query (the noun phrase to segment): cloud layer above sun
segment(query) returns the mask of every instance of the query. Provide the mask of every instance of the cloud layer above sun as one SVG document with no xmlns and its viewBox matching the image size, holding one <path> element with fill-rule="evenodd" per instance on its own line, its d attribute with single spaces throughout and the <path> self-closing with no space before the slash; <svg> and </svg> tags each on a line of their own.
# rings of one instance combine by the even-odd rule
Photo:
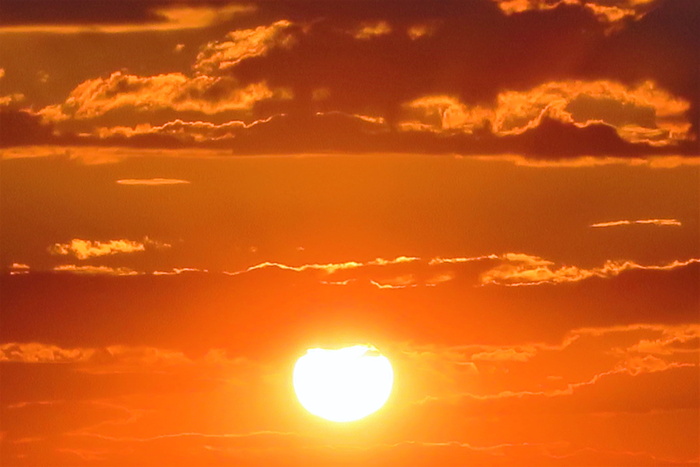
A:
<svg viewBox="0 0 700 467">
<path fill-rule="evenodd" d="M 96 5 L 83 11 L 72 1 L 62 17 L 52 20 L 39 14 L 51 10 L 48 2 L 38 2 L 33 12 L 12 1 L 4 8 L 12 13 L 0 33 L 17 42 L 34 34 L 49 34 L 58 41 L 75 42 L 76 32 L 88 27 L 111 47 L 132 37 L 129 31 L 152 36 L 166 30 L 193 29 L 188 41 L 169 44 L 167 54 L 140 66 L 103 68 L 99 73 L 77 71 L 53 88 L 52 71 L 40 70 L 42 91 L 25 83 L 20 69 L 5 66 L 3 79 L 9 92 L 2 98 L 3 146 L 35 144 L 106 145 L 170 148 L 188 146 L 231 148 L 232 154 L 322 152 L 408 152 L 480 154 L 522 154 L 539 158 L 622 155 L 697 154 L 698 102 L 694 23 L 700 15 L 693 1 L 677 0 L 667 2 L 595 1 L 530 2 L 480 0 L 472 2 L 446 2 L 437 9 L 429 2 L 417 2 L 397 16 L 387 2 L 355 2 L 333 11 L 319 4 L 276 3 L 173 6 L 163 2 L 141 2 L 117 21 Z"/>
</svg>

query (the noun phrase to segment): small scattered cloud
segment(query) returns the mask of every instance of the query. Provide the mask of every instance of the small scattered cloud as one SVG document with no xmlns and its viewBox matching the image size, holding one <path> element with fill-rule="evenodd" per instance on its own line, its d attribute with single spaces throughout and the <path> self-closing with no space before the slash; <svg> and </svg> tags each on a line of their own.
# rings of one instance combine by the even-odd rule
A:
<svg viewBox="0 0 700 467">
<path fill-rule="evenodd" d="M 22 263 L 15 263 L 17 262 L 10 264 L 10 275 L 15 275 L 28 274 L 30 271 L 30 266 L 26 264 Z"/>
<path fill-rule="evenodd" d="M 146 178 L 142 179 L 120 179 L 115 182 L 120 185 L 135 186 L 154 186 L 173 185 L 190 184 L 191 182 L 187 180 L 180 179 L 164 178 Z"/>
<path fill-rule="evenodd" d="M 95 241 L 79 239 L 73 239 L 68 243 L 56 243 L 49 248 L 49 252 L 54 255 L 71 255 L 81 260 L 95 257 L 125 253 L 129 253 L 145 251 L 147 247 L 160 248 L 171 248 L 170 244 L 154 241 L 147 237 L 142 241 L 134 241 L 126 239 L 122 239 L 105 241 Z"/>
<path fill-rule="evenodd" d="M 416 287 L 418 286 L 415 276 L 412 274 L 406 274 L 400 276 L 387 278 L 380 280 L 374 280 L 370 279 L 369 282 L 372 285 L 380 289 L 400 289 Z"/>
<path fill-rule="evenodd" d="M 363 23 L 351 33 L 355 38 L 361 40 L 366 40 L 392 33 L 392 27 L 385 21 L 378 21 L 374 22 L 369 22 Z"/>
<path fill-rule="evenodd" d="M 15 106 L 25 101 L 25 95 L 21 93 L 14 93 L 6 95 L 0 95 L 0 107 L 8 107 Z"/>
<path fill-rule="evenodd" d="M 639 220 L 621 220 L 598 223 L 590 225 L 590 227 L 597 228 L 608 227 L 612 227 L 624 225 L 644 225 L 667 226 L 682 226 L 682 223 L 676 219 L 643 219 Z"/>
<path fill-rule="evenodd" d="M 435 26 L 426 24 L 416 24 L 411 26 L 406 30 L 406 34 L 413 40 L 417 40 L 424 37 L 429 36 L 436 30 Z"/>
<path fill-rule="evenodd" d="M 179 43 L 173 48 L 173 51 L 176 53 L 181 53 L 185 48 L 185 44 Z"/>
<path fill-rule="evenodd" d="M 50 75 L 45 71 L 42 70 L 37 73 L 37 81 L 42 84 L 46 84 L 49 80 L 50 79 Z"/>
</svg>

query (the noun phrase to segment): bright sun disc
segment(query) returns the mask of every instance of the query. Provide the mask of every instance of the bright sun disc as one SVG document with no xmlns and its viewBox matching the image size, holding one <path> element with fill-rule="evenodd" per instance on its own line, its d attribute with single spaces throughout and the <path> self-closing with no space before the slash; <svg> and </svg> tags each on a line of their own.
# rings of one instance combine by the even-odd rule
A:
<svg viewBox="0 0 700 467">
<path fill-rule="evenodd" d="M 294 368 L 293 383 L 296 394 L 302 406 L 312 414 L 334 422 L 346 422 L 358 420 L 380 409 L 387 401 L 391 392 L 393 383 L 393 370 L 388 359 L 380 354 L 375 347 L 365 345 L 357 345 L 336 350 L 320 349 L 309 349 L 306 354 L 298 359 Z"/>
</svg>

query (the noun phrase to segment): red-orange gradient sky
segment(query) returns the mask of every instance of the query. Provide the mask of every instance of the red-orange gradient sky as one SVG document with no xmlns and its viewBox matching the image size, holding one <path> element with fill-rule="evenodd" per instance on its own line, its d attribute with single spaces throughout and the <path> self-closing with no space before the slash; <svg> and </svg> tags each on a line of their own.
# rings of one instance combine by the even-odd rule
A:
<svg viewBox="0 0 700 467">
<path fill-rule="evenodd" d="M 177 1 L 3 0 L 0 4 L 0 460 L 2 466 L 518 466 L 633 466 L 700 464 L 700 156 L 698 134 L 700 99 L 700 3 L 696 0 L 537 0 Z M 292 389 L 292 365 L 309 348 L 371 342 L 393 362 L 395 390 L 385 407 L 361 421 L 343 424 L 323 421 L 302 409 Z"/>
</svg>

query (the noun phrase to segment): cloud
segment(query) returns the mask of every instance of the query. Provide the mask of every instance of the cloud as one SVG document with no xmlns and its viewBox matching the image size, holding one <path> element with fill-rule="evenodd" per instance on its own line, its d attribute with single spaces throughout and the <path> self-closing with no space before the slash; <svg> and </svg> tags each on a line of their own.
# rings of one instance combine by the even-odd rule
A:
<svg viewBox="0 0 700 467">
<path fill-rule="evenodd" d="M 536 353 L 534 349 L 504 348 L 506 349 L 497 349 L 490 351 L 481 352 L 470 355 L 473 361 L 506 361 L 525 362 L 532 358 Z"/>
<path fill-rule="evenodd" d="M 287 48 L 292 47 L 295 42 L 294 34 L 296 29 L 291 21 L 281 20 L 266 26 L 261 26 L 251 29 L 235 30 L 228 33 L 225 40 L 210 42 L 203 46 L 198 54 L 193 68 L 200 73 L 213 74 L 234 67 L 243 60 L 266 55 L 270 49 L 278 47 Z"/>
<path fill-rule="evenodd" d="M 407 27 L 406 33 L 412 40 L 416 40 L 430 35 L 434 32 L 436 26 L 429 24 L 415 24 Z"/>
<path fill-rule="evenodd" d="M 299 273 L 321 273 L 316 278 L 320 283 L 332 285 L 348 285 L 360 282 L 368 283 L 381 289 L 399 289 L 422 286 L 430 287 L 451 282 L 455 280 L 467 281 L 473 276 L 479 285 L 496 285 L 515 286 L 571 283 L 593 278 L 611 278 L 632 270 L 666 271 L 686 267 L 700 262 L 699 257 L 686 260 L 677 260 L 661 265 L 642 265 L 632 261 L 617 261 L 609 260 L 600 268 L 586 268 L 578 266 L 557 266 L 554 262 L 537 256 L 520 253 L 507 253 L 502 255 L 485 255 L 473 257 L 436 257 L 428 260 L 418 257 L 404 256 L 389 260 L 380 258 L 368 261 L 349 261 L 341 263 L 305 264 L 295 266 L 274 262 L 265 262 L 254 265 L 242 270 L 223 273 L 232 276 L 270 269 Z"/>
<path fill-rule="evenodd" d="M 120 179 L 115 182 L 120 185 L 135 186 L 156 186 L 171 185 L 190 184 L 191 182 L 187 180 L 167 178 L 148 178 L 144 179 Z"/>
<path fill-rule="evenodd" d="M 672 226 L 682 226 L 681 222 L 675 219 L 642 219 L 633 221 L 627 220 L 623 220 L 613 221 L 598 223 L 590 225 L 590 227 L 596 228 L 638 224 L 641 225 Z"/>
<path fill-rule="evenodd" d="M 454 264 L 475 262 L 473 261 L 492 260 L 499 259 L 499 256 L 494 254 L 489 255 L 485 255 L 473 257 L 435 257 L 431 259 L 428 264 L 431 265 Z"/>
<path fill-rule="evenodd" d="M 366 22 L 350 33 L 357 39 L 362 40 L 366 40 L 392 33 L 392 27 L 386 21 L 379 21 L 375 22 Z M 419 37 L 421 35 L 418 30 L 414 29 L 413 31 L 413 35 Z"/>
<path fill-rule="evenodd" d="M 98 3 L 81 1 L 65 2 L 59 15 L 55 13 L 55 5 L 48 1 L 36 1 L 27 6 L 25 1 L 7 0 L 0 10 L 0 34 L 17 33 L 41 33 L 64 34 L 96 33 L 117 34 L 127 33 L 180 31 L 210 27 L 230 20 L 235 17 L 256 11 L 255 5 L 220 4 L 197 5 L 175 4 L 160 1 L 114 6 L 108 8 Z"/>
<path fill-rule="evenodd" d="M 274 115 L 265 119 L 255 120 L 249 123 L 238 120 L 229 121 L 221 124 L 202 121 L 185 121 L 178 119 L 160 125 L 142 124 L 132 127 L 119 126 L 115 127 L 101 127 L 96 129 L 94 133 L 99 139 L 110 139 L 116 142 L 116 138 L 122 137 L 127 139 L 136 138 L 152 135 L 176 138 L 181 141 L 201 143 L 230 140 L 240 136 L 244 131 L 257 125 L 266 123 L 275 118 L 283 117 L 283 115 Z"/>
<path fill-rule="evenodd" d="M 692 258 L 684 261 L 678 260 L 661 265 L 641 265 L 633 261 L 615 261 L 609 260 L 601 267 L 588 269 L 575 266 L 564 266 L 556 267 L 554 262 L 533 255 L 507 253 L 502 258 L 504 263 L 481 274 L 479 280 L 482 285 L 491 284 L 513 286 L 552 284 L 559 284 L 580 281 L 595 277 L 600 278 L 614 277 L 625 271 L 636 270 L 672 270 L 700 262 L 700 258 Z"/>
<path fill-rule="evenodd" d="M 623 352 L 635 356 L 643 355 L 645 359 L 647 356 L 660 355 L 670 355 L 682 353 L 693 353 L 698 352 L 698 344 L 700 344 L 700 325 L 696 324 L 682 326 L 664 327 L 653 329 L 656 335 L 650 335 L 625 348 Z"/>
<path fill-rule="evenodd" d="M 129 276 L 140 275 L 141 273 L 132 269 L 124 267 L 117 267 L 117 268 L 105 266 L 79 265 L 65 264 L 67 265 L 60 265 L 53 268 L 53 271 L 58 272 L 64 272 L 77 274 L 94 275 L 125 276 Z"/>
<path fill-rule="evenodd" d="M 629 142 L 664 146 L 689 138 L 690 123 L 684 117 L 690 106 L 688 101 L 674 97 L 650 81 L 632 88 L 612 81 L 563 81 L 546 83 L 527 91 L 504 91 L 500 92 L 493 107 L 467 106 L 454 96 L 440 95 L 426 96 L 407 103 L 405 107 L 414 118 L 399 122 L 399 129 L 448 133 L 458 131 L 470 134 L 485 128 L 499 136 L 518 135 L 541 125 L 543 118 L 553 119 L 583 128 L 593 124 L 605 124 L 615 128 L 620 137 Z"/>
<path fill-rule="evenodd" d="M 483 402 L 509 399 L 520 400 L 524 405 L 527 398 L 545 398 L 570 397 L 590 387 L 602 384 L 607 390 L 615 387 L 614 381 L 645 375 L 667 372 L 697 367 L 698 348 L 694 345 L 700 336 L 697 324 L 666 325 L 641 323 L 633 325 L 574 329 L 566 333 L 558 343 L 539 342 L 505 345 L 487 345 L 469 344 L 453 346 L 417 345 L 411 344 L 402 351 L 411 360 L 422 381 L 414 395 L 413 403 L 418 405 L 441 401 L 451 404 L 462 403 L 464 398 Z M 473 365 L 473 371 L 467 373 L 456 370 L 457 365 Z M 576 365 L 582 358 L 586 358 L 586 364 Z M 463 388 L 473 388 L 465 392 Z"/>
<path fill-rule="evenodd" d="M 310 264 L 306 264 L 299 266 L 292 266 L 281 263 L 269 262 L 260 263 L 249 267 L 243 270 L 232 272 L 226 272 L 227 275 L 237 275 L 246 273 L 261 269 L 272 268 L 297 272 L 312 271 L 319 271 L 328 274 L 332 274 L 342 270 L 355 269 L 368 266 L 383 266 L 410 263 L 420 261 L 418 257 L 400 256 L 393 259 L 378 258 L 365 262 L 349 261 L 341 263 Z"/>
<path fill-rule="evenodd" d="M 81 164 L 90 165 L 111 164 L 120 162 L 130 158 L 151 157 L 155 156 L 187 159 L 198 158 L 224 158 L 230 156 L 230 150 L 225 150 L 213 148 L 137 148 L 126 146 L 71 145 L 67 146 L 46 144 L 39 146 L 19 146 L 1 149 L 0 158 L 4 160 L 40 158 L 46 158 L 71 161 Z"/>
<path fill-rule="evenodd" d="M 316 111 L 311 118 L 297 114 L 300 101 L 291 87 L 270 87 L 265 77 L 247 84 L 231 76 L 212 76 L 201 74 L 191 77 L 177 72 L 145 77 L 116 72 L 109 77 L 87 80 L 74 89 L 64 103 L 45 107 L 39 111 L 5 112 L 9 125 L 22 126 L 31 131 L 10 131 L 6 146 L 25 141 L 91 143 L 161 147 L 172 147 L 182 142 L 230 148 L 239 153 L 351 151 L 410 152 L 417 148 L 426 153 L 489 154 L 519 153 L 540 158 L 572 157 L 578 155 L 646 155 L 672 151 L 678 154 L 693 153 L 694 144 L 686 115 L 690 110 L 689 101 L 672 95 L 651 81 L 632 86 L 609 80 L 587 81 L 551 81 L 525 91 L 501 90 L 491 104 L 468 105 L 456 94 L 425 95 L 404 103 L 392 116 L 334 110 Z M 222 123 L 176 119 L 160 125 L 146 123 L 134 126 L 101 126 L 77 135 L 59 135 L 53 128 L 38 121 L 37 114 L 46 123 L 57 123 L 61 126 L 90 125 L 87 121 L 122 112 L 137 118 L 145 112 L 197 112 L 212 116 L 225 112 L 251 112 L 266 101 L 290 110 L 290 114 L 279 112 L 249 121 L 233 120 Z M 237 55 L 241 50 L 263 60 L 271 47 L 264 38 L 273 37 L 278 28 L 275 23 L 255 34 L 250 30 L 241 37 L 253 36 L 253 46 L 211 44 L 211 55 L 201 56 L 195 66 L 201 68 L 206 62 L 210 68 L 245 65 L 248 55 Z M 331 105 L 337 94 L 327 82 L 311 91 L 324 90 L 324 99 Z"/>
<path fill-rule="evenodd" d="M 153 275 L 158 276 L 167 276 L 178 275 L 186 273 L 205 273 L 209 272 L 208 270 L 188 267 L 182 268 L 174 268 L 170 270 L 164 271 L 157 270 L 152 272 Z"/>
<path fill-rule="evenodd" d="M 95 257 L 125 253 L 129 253 L 145 251 L 147 247 L 160 248 L 170 248 L 171 245 L 164 243 L 151 240 L 146 237 L 143 241 L 134 241 L 126 239 L 122 239 L 105 241 L 94 241 L 79 239 L 73 239 L 68 243 L 56 243 L 49 248 L 49 252 L 54 255 L 71 255 L 81 260 Z"/>
<path fill-rule="evenodd" d="M 588 9 L 601 21 L 606 22 L 613 23 L 624 20 L 641 18 L 644 14 L 650 10 L 654 0 L 645 0 L 641 1 L 629 0 L 614 1 L 566 0 L 553 1 L 549 0 L 493 0 L 504 13 L 508 15 L 518 14 L 531 11 L 538 11 L 551 10 L 557 8 L 567 8 L 576 7 Z"/>
<path fill-rule="evenodd" d="M 15 263 L 17 262 L 10 264 L 10 275 L 15 275 L 28 274 L 30 271 L 30 266 L 26 264 L 22 263 Z"/>
<path fill-rule="evenodd" d="M 685 166 L 696 166 L 700 165 L 700 157 L 686 156 L 674 156 L 600 157 L 584 156 L 546 160 L 530 158 L 522 156 L 508 155 L 500 156 L 471 156 L 477 160 L 491 161 L 498 160 L 508 162 L 520 167 L 547 168 L 560 168 L 567 167 L 571 168 L 590 167 L 596 167 L 616 165 L 642 167 L 646 167 L 654 169 L 662 169 L 675 168 Z"/>
<path fill-rule="evenodd" d="M 5 343 L 0 345 L 0 362 L 42 363 L 62 363 L 86 361 L 93 357 L 96 352 L 92 349 L 68 349 L 53 345 L 37 343 Z"/>
<path fill-rule="evenodd" d="M 80 347 L 70 348 L 38 342 L 9 342 L 0 344 L 0 361 L 32 364 L 45 363 L 88 363 L 80 370 L 95 374 L 102 372 L 110 367 L 115 371 L 120 370 L 141 371 L 145 368 L 185 366 L 191 365 L 196 362 L 210 366 L 225 366 L 246 364 L 247 360 L 241 357 L 229 357 L 225 351 L 218 349 L 211 349 L 203 355 L 196 358 L 190 358 L 181 351 L 149 346 L 108 345 L 101 347 Z"/>
<path fill-rule="evenodd" d="M 544 116 L 537 125 L 518 134 L 497 135 L 488 130 L 471 133 L 451 130 L 444 132 L 425 125 L 402 124 L 402 131 L 393 131 L 384 117 L 340 112 L 319 112 L 310 117 L 288 114 L 278 114 L 246 124 L 235 121 L 223 124 L 204 124 L 193 122 L 171 122 L 156 128 L 147 126 L 107 128 L 97 130 L 107 138 L 96 140 L 102 143 L 150 147 L 171 147 L 182 142 L 214 148 L 229 148 L 232 154 L 315 154 L 344 152 L 355 153 L 407 153 L 464 155 L 521 154 L 531 159 L 546 160 L 560 159 L 567 160 L 588 156 L 626 158 L 639 157 L 638 163 L 646 163 L 640 158 L 665 154 L 682 155 L 692 151 L 692 144 L 684 141 L 660 147 L 645 143 L 631 143 L 622 139 L 610 125 L 593 123 L 581 127 Z"/>
<path fill-rule="evenodd" d="M 583 388 L 596 385 L 611 378 L 617 378 L 624 376 L 634 377 L 643 374 L 658 373 L 681 368 L 695 368 L 699 366 L 695 363 L 685 362 L 684 363 L 674 362 L 668 363 L 655 358 L 651 356 L 651 360 L 645 359 L 646 364 L 640 360 L 636 363 L 644 363 L 630 366 L 632 367 L 621 366 L 614 369 L 595 374 L 590 378 L 586 380 L 567 383 L 564 388 L 547 390 L 533 391 L 528 390 L 518 391 L 507 390 L 492 394 L 480 395 L 469 393 L 460 394 L 459 397 L 484 401 L 484 400 L 513 399 L 525 399 L 535 397 L 555 398 L 565 396 L 571 396 L 575 395 L 577 391 Z"/>
<path fill-rule="evenodd" d="M 518 154 L 540 159 L 571 158 L 578 156 L 618 157 L 697 154 L 697 70 L 693 66 L 696 46 L 689 34 L 698 16 L 697 2 L 682 0 L 668 2 L 560 1 L 499 2 L 476 0 L 469 2 L 446 2 L 439 7 L 421 1 L 397 15 L 386 3 L 372 2 L 332 9 L 320 4 L 307 4 L 291 12 L 284 4 L 264 2 L 257 6 L 259 23 L 230 31 L 219 40 L 203 44 L 193 66 L 193 76 L 173 72 L 155 76 L 136 76 L 123 71 L 79 84 L 62 104 L 50 105 L 40 111 L 45 120 L 84 135 L 76 138 L 82 144 L 109 144 L 148 147 L 173 147 L 184 143 L 228 147 L 232 154 L 322 152 L 415 152 L 443 154 Z M 184 10 L 213 11 L 222 6 L 154 2 L 115 8 L 113 21 L 145 25 L 185 16 Z M 85 4 L 83 10 L 70 6 L 53 23 L 110 22 L 106 9 Z M 286 116 L 251 128 L 224 121 L 223 112 L 243 113 L 249 122 L 264 121 L 274 114 Z M 11 0 L 10 21 L 23 25 L 31 10 Z M 41 0 L 35 6 L 44 25 L 52 23 L 49 4 Z M 7 146 L 19 139 L 42 143 L 40 133 L 15 132 Z M 187 122 L 189 111 L 217 117 L 208 122 Z M 595 15 L 618 17 L 619 28 L 600 23 Z M 342 117 L 330 113 L 369 117 L 382 124 Z M 159 112 L 149 128 L 136 125 Z M 109 113 L 100 123 L 90 122 Z"/>
<path fill-rule="evenodd" d="M 99 78 L 85 81 L 75 88 L 63 104 L 47 106 L 38 112 L 47 122 L 60 122 L 69 119 L 83 120 L 96 118 L 118 109 L 129 109 L 139 112 L 167 109 L 180 112 L 191 111 L 213 114 L 229 111 L 238 111 L 249 110 L 258 102 L 268 99 L 290 99 L 289 93 L 282 90 L 272 90 L 263 82 L 240 86 L 236 80 L 230 77 L 213 77 L 202 75 L 190 77 L 180 73 L 172 73 L 143 77 L 114 71 L 108 78 Z"/>
<path fill-rule="evenodd" d="M 401 256 L 391 259 L 377 258 L 365 261 L 354 260 L 330 263 L 313 263 L 294 265 L 267 260 L 236 271 L 217 271 L 196 267 L 178 267 L 167 269 L 136 270 L 122 267 L 63 265 L 55 267 L 54 271 L 87 274 L 172 276 L 187 273 L 201 273 L 233 276 L 276 271 L 283 274 L 291 273 L 302 274 L 312 283 L 335 286 L 348 286 L 369 285 L 382 289 L 401 289 L 421 287 L 437 287 L 456 282 L 478 286 L 515 286 L 556 285 L 584 281 L 590 279 L 609 279 L 631 271 L 670 271 L 700 264 L 700 257 L 654 265 L 644 265 L 631 260 L 607 260 L 602 266 L 589 268 L 575 265 L 558 265 L 553 261 L 538 256 L 521 253 L 507 253 L 500 255 L 493 254 L 470 257 L 444 257 L 422 258 L 414 256 Z M 57 243 L 50 248 L 51 253 L 57 255 L 71 255 L 81 260 L 95 257 L 144 251 L 150 248 L 170 248 L 169 244 L 154 241 L 147 238 L 142 242 L 125 240 L 95 241 L 76 239 L 64 244 Z"/>
</svg>

